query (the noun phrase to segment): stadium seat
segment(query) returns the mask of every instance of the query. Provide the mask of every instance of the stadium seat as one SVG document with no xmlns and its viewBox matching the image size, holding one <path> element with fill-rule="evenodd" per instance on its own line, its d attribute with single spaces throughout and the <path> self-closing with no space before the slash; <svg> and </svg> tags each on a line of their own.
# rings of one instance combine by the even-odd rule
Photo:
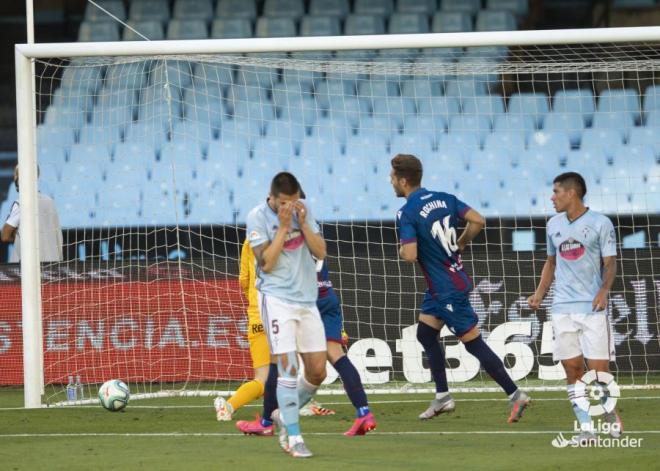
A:
<svg viewBox="0 0 660 471">
<path fill-rule="evenodd" d="M 648 128 L 656 128 L 660 127 L 660 110 L 652 110 L 646 113 L 645 126 Z"/>
<path fill-rule="evenodd" d="M 512 31 L 517 29 L 517 23 L 514 14 L 506 10 L 481 10 L 477 13 L 476 22 L 476 31 Z"/>
<path fill-rule="evenodd" d="M 383 98 L 397 96 L 399 92 L 398 83 L 393 81 L 376 76 L 372 80 L 360 81 L 358 84 L 358 96 L 364 98 L 369 98 L 375 100 L 381 99 Z"/>
<path fill-rule="evenodd" d="M 286 169 L 290 169 L 290 163 L 295 157 L 293 142 L 289 139 L 285 137 L 269 137 L 267 138 L 257 139 L 254 144 L 253 155 L 252 160 L 258 162 L 276 162 L 279 167 Z M 244 164 L 250 166 L 252 161 L 248 161 Z"/>
<path fill-rule="evenodd" d="M 552 110 L 556 113 L 572 113 L 579 114 L 583 119 L 585 124 L 590 124 L 595 110 L 594 96 L 591 90 L 579 89 L 570 89 L 568 90 L 558 90 L 555 94 L 552 101 Z"/>
<path fill-rule="evenodd" d="M 647 145 L 619 145 L 614 151 L 614 157 L 612 167 L 618 169 L 622 168 L 631 170 L 634 169 L 637 176 L 641 174 L 645 176 L 649 169 L 658 164 L 655 153 L 652 147 Z"/>
<path fill-rule="evenodd" d="M 323 77 L 322 73 L 314 71 L 306 71 L 291 69 L 286 69 L 283 71 L 282 80 L 285 87 L 291 90 L 300 90 L 306 97 L 310 97 L 307 93 L 314 90 L 317 83 L 321 81 Z"/>
<path fill-rule="evenodd" d="M 415 13 L 393 13 L 389 20 L 389 34 L 404 34 L 429 33 L 429 22 L 428 18 L 425 14 Z"/>
<path fill-rule="evenodd" d="M 59 127 L 56 122 L 55 125 L 50 125 L 42 124 L 37 127 L 37 147 L 58 148 L 62 150 L 74 143 L 74 130 L 68 127 Z"/>
<path fill-rule="evenodd" d="M 434 14 L 436 10 L 436 0 L 397 0 L 396 5 L 396 11 L 402 13 L 412 13 L 423 14 L 428 16 Z"/>
<path fill-rule="evenodd" d="M 470 173 L 473 175 L 483 174 L 488 175 L 488 179 L 485 179 L 483 183 L 494 193 L 504 186 L 505 179 L 509 176 L 512 170 L 510 165 L 512 152 L 504 148 L 493 147 L 486 148 L 472 152 L 466 154 L 466 160 Z"/>
<path fill-rule="evenodd" d="M 507 109 L 510 116 L 531 116 L 534 121 L 535 127 L 539 127 L 545 115 L 549 112 L 548 97 L 543 93 L 513 93 L 508 102 Z"/>
<path fill-rule="evenodd" d="M 164 143 L 161 149 L 159 163 L 160 166 L 174 164 L 177 172 L 184 172 L 190 169 L 195 169 L 197 163 L 202 160 L 202 150 L 198 142 L 191 139 L 187 139 L 183 138 L 170 141 Z M 191 176 L 192 179 L 192 171 Z"/>
<path fill-rule="evenodd" d="M 74 165 L 88 163 L 96 163 L 104 168 L 110 164 L 110 151 L 107 145 L 99 144 L 73 144 L 69 150 L 67 162 L 70 165 Z"/>
<path fill-rule="evenodd" d="M 457 97 L 462 100 L 468 97 L 474 97 L 480 95 L 487 95 L 488 93 L 486 83 L 480 80 L 471 78 L 467 79 L 461 78 L 453 80 L 448 80 L 445 84 L 445 95 L 450 96 Z"/>
<path fill-rule="evenodd" d="M 418 111 L 419 115 L 438 116 L 444 117 L 448 121 L 455 115 L 460 114 L 460 107 L 458 98 L 449 96 L 437 96 L 429 99 L 425 98 L 419 98 L 417 102 Z"/>
<path fill-rule="evenodd" d="M 533 175 L 537 183 L 537 187 L 542 186 L 552 186 L 553 179 L 564 170 L 560 166 L 560 161 L 561 153 L 551 146 L 541 147 L 534 147 L 530 146 L 530 149 L 522 154 L 518 166 L 518 172 L 528 172 Z M 550 198 L 550 192 L 546 197 Z M 568 150 L 563 153 L 567 154 Z"/>
<path fill-rule="evenodd" d="M 321 117 L 311 125 L 309 135 L 312 136 L 321 136 L 328 140 L 338 141 L 343 146 L 346 144 L 347 140 L 353 133 L 354 129 L 349 123 L 342 119 L 337 119 L 330 116 L 326 117 Z"/>
<path fill-rule="evenodd" d="M 417 100 L 422 100 L 437 96 L 442 96 L 442 83 L 434 78 L 418 78 L 416 79 L 401 81 L 401 95 L 408 98 L 413 98 Z"/>
<path fill-rule="evenodd" d="M 124 132 L 124 142 L 134 143 L 138 142 L 147 144 L 160 151 L 161 144 L 167 140 L 167 131 L 165 127 L 165 123 L 161 121 L 153 121 L 151 122 L 134 122 L 127 126 Z"/>
<path fill-rule="evenodd" d="M 373 116 L 381 116 L 388 117 L 396 121 L 399 128 L 403 128 L 403 123 L 406 117 L 415 115 L 415 103 L 413 99 L 396 96 L 383 99 L 376 99 L 373 103 Z"/>
<path fill-rule="evenodd" d="M 122 40 L 127 41 L 140 41 L 145 40 L 144 36 L 149 40 L 161 40 L 165 39 L 165 31 L 163 25 L 160 21 L 152 20 L 132 20 L 127 22 L 128 27 L 123 27 Z"/>
<path fill-rule="evenodd" d="M 500 131 L 498 132 L 494 132 L 486 136 L 484 147 L 486 149 L 504 149 L 509 150 L 511 154 L 517 153 L 518 154 L 525 150 L 526 146 L 526 140 L 524 132 L 518 131 Z"/>
<path fill-rule="evenodd" d="M 79 91 L 70 89 L 58 88 L 52 95 L 51 103 L 59 108 L 71 111 L 81 111 L 88 112 L 92 109 L 94 100 L 94 95 L 82 93 Z"/>
<path fill-rule="evenodd" d="M 652 110 L 660 110 L 660 85 L 649 85 L 646 89 L 644 94 L 643 103 L 643 109 L 645 113 Z"/>
<path fill-rule="evenodd" d="M 170 18 L 169 2 L 166 0 L 141 0 L 139 1 L 133 1 L 129 3 L 129 20 L 141 21 L 144 20 L 150 20 L 159 21 L 163 24 L 167 23 Z"/>
<path fill-rule="evenodd" d="M 222 124 L 222 120 L 219 126 L 213 124 L 207 121 L 194 121 L 189 118 L 174 121 L 171 127 L 170 135 L 170 139 L 174 141 L 179 140 L 188 140 L 197 143 L 202 150 L 202 152 L 205 156 L 209 141 L 218 138 Z"/>
<path fill-rule="evenodd" d="M 590 149 L 571 150 L 568 154 L 564 166 L 564 171 L 574 171 L 580 173 L 587 183 L 587 187 L 593 184 L 599 183 L 603 171 L 607 166 L 608 158 L 605 152 L 602 148 L 594 148 Z"/>
<path fill-rule="evenodd" d="M 496 115 L 493 124 L 493 132 L 510 131 L 523 132 L 525 136 L 531 135 L 535 130 L 535 126 L 534 117 L 527 115 L 521 115 L 508 113 L 503 115 Z"/>
<path fill-rule="evenodd" d="M 427 135 L 431 139 L 434 149 L 442 136 L 445 133 L 448 123 L 444 118 L 440 117 L 420 115 L 408 115 L 410 116 L 405 116 L 403 124 L 403 134 Z"/>
<path fill-rule="evenodd" d="M 404 134 L 397 134 L 392 137 L 390 144 L 390 151 L 392 155 L 401 154 L 411 154 L 416 156 L 421 159 L 426 158 L 432 154 L 434 143 L 429 134 L 412 131 Z"/>
<path fill-rule="evenodd" d="M 219 19 L 244 19 L 252 21 L 257 18 L 257 11 L 256 0 L 219 0 L 217 5 L 216 16 Z"/>
<path fill-rule="evenodd" d="M 224 116 L 227 114 L 222 101 L 219 97 L 215 97 L 208 94 L 201 90 L 190 90 L 189 88 L 184 96 L 184 115 L 186 119 L 194 123 L 207 124 L 213 129 L 219 129 Z"/>
<path fill-rule="evenodd" d="M 80 144 L 103 145 L 107 146 L 111 149 L 115 145 L 121 141 L 121 134 L 119 126 L 99 125 L 93 125 L 89 124 L 82 127 L 79 133 L 79 137 L 78 141 Z"/>
<path fill-rule="evenodd" d="M 346 19 L 344 27 L 344 35 L 370 35 L 385 34 L 385 21 L 383 17 L 377 15 L 357 14 L 351 14 Z"/>
<path fill-rule="evenodd" d="M 300 32 L 300 36 L 336 36 L 341 35 L 341 27 L 339 18 L 335 16 L 324 15 L 324 16 L 317 15 L 315 16 L 308 15 L 303 17 L 301 21 Z"/>
<path fill-rule="evenodd" d="M 447 134 L 441 137 L 438 147 L 439 151 L 455 152 L 459 150 L 464 153 L 476 151 L 481 148 L 480 136 L 475 132 L 471 130 L 456 130 L 452 131 L 450 130 Z"/>
<path fill-rule="evenodd" d="M 70 67 L 65 67 L 60 80 L 61 89 L 70 90 L 74 91 L 79 94 L 86 94 L 86 92 L 92 95 L 101 87 L 103 68 L 99 66 L 95 66 L 81 62 L 73 61 Z"/>
<path fill-rule="evenodd" d="M 653 147 L 656 155 L 660 156 L 660 139 L 658 139 L 657 131 L 651 127 L 633 127 L 630 131 L 628 144 L 637 146 L 642 145 Z"/>
<path fill-rule="evenodd" d="M 356 14 L 373 15 L 381 16 L 386 18 L 390 16 L 394 10 L 393 0 L 355 0 L 353 11 Z"/>
<path fill-rule="evenodd" d="M 547 132 L 561 131 L 567 134 L 572 145 L 576 146 L 579 144 L 582 131 L 584 127 L 584 121 L 580 115 L 573 113 L 554 112 L 554 111 L 545 116 L 543 123 L 543 130 Z"/>
<path fill-rule="evenodd" d="M 190 207 L 190 211 L 186 216 L 186 224 L 201 224 L 205 225 L 214 224 L 235 224 L 235 220 L 234 211 L 225 192 L 221 191 L 210 191 L 192 201 Z M 247 215 L 242 215 L 243 219 Z"/>
<path fill-rule="evenodd" d="M 633 115 L 625 112 L 607 112 L 597 111 L 594 115 L 592 125 L 592 129 L 606 130 L 613 134 L 617 134 L 621 140 L 627 139 L 630 129 L 635 126 Z"/>
<path fill-rule="evenodd" d="M 301 18 L 305 13 L 305 8 L 302 0 L 265 0 L 263 11 L 264 17 L 283 17 L 295 20 Z"/>
<path fill-rule="evenodd" d="M 70 228 L 87 228 L 96 225 L 96 221 L 92 217 L 95 207 L 94 199 L 80 197 L 77 195 L 72 196 L 66 195 L 62 195 L 55 198 L 60 218 L 60 224 L 63 229 Z"/>
<path fill-rule="evenodd" d="M 120 39 L 118 26 L 114 21 L 98 22 L 93 22 L 83 21 L 80 25 L 78 33 L 78 42 L 106 42 L 117 41 Z"/>
<path fill-rule="evenodd" d="M 210 141 L 208 148 L 207 161 L 219 163 L 225 166 L 224 176 L 229 182 L 238 177 L 244 163 L 249 159 L 250 151 L 246 140 L 240 139 L 226 135 L 221 135 L 220 141 Z"/>
<path fill-rule="evenodd" d="M 117 144 L 114 149 L 113 158 L 113 165 L 121 165 L 125 163 L 130 163 L 135 161 L 136 156 L 140 156 L 141 160 L 145 165 L 150 166 L 155 162 L 156 156 L 155 150 L 148 144 L 141 142 L 131 141 L 133 142 L 122 142 Z"/>
<path fill-rule="evenodd" d="M 480 9 L 481 7 L 481 0 L 442 0 L 440 6 L 443 11 L 459 11 L 468 13 L 472 15 L 476 14 Z"/>
<path fill-rule="evenodd" d="M 483 115 L 494 121 L 495 116 L 504 114 L 504 103 L 502 97 L 498 95 L 489 95 L 485 96 L 465 96 L 461 97 L 462 110 L 464 114 L 475 115 Z"/>
<path fill-rule="evenodd" d="M 348 98 L 331 99 L 329 103 L 328 114 L 330 116 L 337 119 L 343 119 L 349 123 L 354 128 L 358 126 L 360 122 L 361 106 L 359 100 L 353 97 L 346 97 Z"/>
<path fill-rule="evenodd" d="M 333 79 L 329 79 L 324 81 L 319 82 L 315 89 L 315 97 L 319 106 L 324 109 L 328 109 L 330 105 L 330 101 L 334 99 L 340 100 L 349 97 L 355 97 L 355 92 L 354 83 L 348 81 Z"/>
<path fill-rule="evenodd" d="M 379 115 L 370 116 L 364 117 L 360 120 L 358 132 L 364 135 L 369 134 L 379 136 L 386 142 L 389 142 L 393 136 L 399 133 L 400 127 L 400 121 L 399 117 Z"/>
<path fill-rule="evenodd" d="M 477 59 L 486 61 L 501 62 L 506 60 L 509 52 L 507 46 L 478 46 L 467 48 L 463 57 L 459 58 L 459 61 L 466 62 L 473 62 Z M 483 76 L 488 78 L 490 82 L 499 82 L 498 74 L 483 74 Z"/>
<path fill-rule="evenodd" d="M 387 168 L 389 173 L 389 161 L 391 158 L 386 145 L 389 143 L 376 134 L 366 131 L 349 137 L 345 146 L 345 154 L 350 157 L 357 158 L 368 161 L 374 170 L 380 165 Z"/>
<path fill-rule="evenodd" d="M 88 122 L 88 114 L 86 111 L 74 109 L 70 109 L 62 106 L 52 105 L 47 109 L 44 124 L 53 127 L 65 127 L 74 130 L 80 129 L 84 124 Z"/>
<path fill-rule="evenodd" d="M 126 21 L 126 10 L 122 1 L 123 0 L 100 0 L 95 2 L 104 9 L 122 21 Z M 84 18 L 85 21 L 94 22 L 115 21 L 113 18 L 91 3 L 86 3 Z"/>
<path fill-rule="evenodd" d="M 471 14 L 463 11 L 442 11 L 437 13 L 433 16 L 432 23 L 432 32 L 438 33 L 467 32 L 473 31 L 473 24 Z"/>
<path fill-rule="evenodd" d="M 612 132 L 617 130 L 593 127 L 585 129 L 582 134 L 580 149 L 587 150 L 601 149 L 609 159 L 613 158 L 616 149 L 622 145 L 624 140 L 624 135 L 622 131 L 618 132 Z"/>
<path fill-rule="evenodd" d="M 112 94 L 130 91 L 135 92 L 142 89 L 147 82 L 148 73 L 152 64 L 149 61 L 139 60 L 129 62 L 116 64 L 108 66 L 105 77 L 105 83 L 103 88 Z"/>
<path fill-rule="evenodd" d="M 220 39 L 249 38 L 253 36 L 252 22 L 246 18 L 222 18 L 220 19 L 215 19 L 212 24 L 211 33 L 211 38 Z"/>
<path fill-rule="evenodd" d="M 191 20 L 202 20 L 207 23 L 213 18 L 213 6 L 211 0 L 176 0 L 173 9 L 173 18 L 178 19 Z"/>
<path fill-rule="evenodd" d="M 456 115 L 451 118 L 449 124 L 449 134 L 453 133 L 457 131 L 462 132 L 469 132 L 476 135 L 480 146 L 482 145 L 486 137 L 490 133 L 491 127 L 491 123 L 488 117 L 481 115 Z"/>
<path fill-rule="evenodd" d="M 256 37 L 296 37 L 296 25 L 294 19 L 290 17 L 261 17 L 257 20 L 255 34 Z"/>
<path fill-rule="evenodd" d="M 208 32 L 205 20 L 199 19 L 172 19 L 169 23 L 167 31 L 167 39 L 175 40 L 198 39 L 208 39 Z"/>
<path fill-rule="evenodd" d="M 523 17 L 527 15 L 529 11 L 529 0 L 487 0 L 486 5 L 487 9 L 492 10 L 507 10 L 512 12 L 519 17 Z"/>
<path fill-rule="evenodd" d="M 553 154 L 562 159 L 566 157 L 571 148 L 571 142 L 568 133 L 563 130 L 556 130 L 552 131 L 544 129 L 544 130 L 535 132 L 528 141 L 528 147 L 530 150 L 545 149 L 549 149 Z"/>
<path fill-rule="evenodd" d="M 597 110 L 600 112 L 623 112 L 631 114 L 634 119 L 638 119 L 640 112 L 640 98 L 638 93 L 632 89 L 608 89 L 601 92 L 598 102 Z"/>
<path fill-rule="evenodd" d="M 309 15 L 322 15 L 339 17 L 343 19 L 349 14 L 350 8 L 348 0 L 311 0 L 309 7 Z"/>
<path fill-rule="evenodd" d="M 265 138 L 282 138 L 289 139 L 292 143 L 296 152 L 299 150 L 300 143 L 306 134 L 306 130 L 304 125 L 300 123 L 278 119 L 278 120 L 266 122 Z"/>
<path fill-rule="evenodd" d="M 155 85 L 159 85 L 170 84 L 180 88 L 184 88 L 188 87 L 192 84 L 193 70 L 193 63 L 187 61 L 167 60 L 156 62 L 150 73 L 149 80 L 150 84 Z"/>
</svg>

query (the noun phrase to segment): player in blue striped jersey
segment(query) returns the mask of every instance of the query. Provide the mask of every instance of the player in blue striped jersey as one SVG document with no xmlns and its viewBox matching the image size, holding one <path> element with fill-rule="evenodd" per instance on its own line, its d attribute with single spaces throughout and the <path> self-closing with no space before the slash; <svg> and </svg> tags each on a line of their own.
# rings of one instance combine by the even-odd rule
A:
<svg viewBox="0 0 660 471">
<path fill-rule="evenodd" d="M 391 182 L 397 196 L 406 198 L 406 202 L 397 215 L 397 225 L 400 241 L 400 255 L 406 261 L 419 263 L 428 285 L 419 316 L 417 338 L 424 348 L 436 387 L 436 396 L 428 408 L 418 418 L 425 420 L 455 409 L 455 403 L 448 391 L 444 352 L 437 339 L 440 331 L 445 324 L 460 339 L 467 351 L 480 360 L 482 366 L 507 394 L 511 404 L 511 411 L 508 422 L 518 422 L 530 401 L 529 396 L 517 387 L 506 371 L 501 360 L 482 339 L 478 325 L 478 319 L 467 297 L 473 286 L 471 279 L 464 269 L 460 253 L 475 238 L 485 225 L 483 216 L 452 194 L 427 190 L 421 186 L 423 169 L 421 161 L 413 155 L 400 154 L 391 159 Z M 459 220 L 467 221 L 467 226 L 459 238 L 457 234 Z"/>
<path fill-rule="evenodd" d="M 576 397 L 575 384 L 584 373 L 585 357 L 589 368 L 601 372 L 608 372 L 609 362 L 614 360 L 614 343 L 607 310 L 609 292 L 616 276 L 616 234 L 612 223 L 609 218 L 590 209 L 584 205 L 583 199 L 587 191 L 586 184 L 582 176 L 574 172 L 568 172 L 555 177 L 552 199 L 557 214 L 548 221 L 546 229 L 547 255 L 539 284 L 534 294 L 528 298 L 529 307 L 538 310 L 554 279 L 554 294 L 551 309 L 554 338 L 553 359 L 561 362 L 566 373 L 568 396 L 581 429 L 580 441 L 594 440 L 591 417 L 579 404 L 581 399 Z M 617 438 L 623 427 L 615 409 L 605 413 L 605 420 L 611 424 L 610 434 Z"/>
</svg>

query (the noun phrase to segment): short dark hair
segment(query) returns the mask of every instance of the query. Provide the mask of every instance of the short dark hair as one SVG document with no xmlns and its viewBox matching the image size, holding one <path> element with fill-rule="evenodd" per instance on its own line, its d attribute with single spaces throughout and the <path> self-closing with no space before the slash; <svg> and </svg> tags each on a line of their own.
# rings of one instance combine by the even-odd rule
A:
<svg viewBox="0 0 660 471">
<path fill-rule="evenodd" d="M 409 154 L 397 154 L 391 161 L 391 165 L 395 176 L 398 178 L 405 178 L 407 182 L 412 188 L 420 185 L 423 173 L 423 167 L 421 161 L 416 156 Z"/>
<path fill-rule="evenodd" d="M 577 194 L 580 199 L 583 199 L 587 193 L 587 189 L 585 180 L 579 173 L 575 172 L 565 172 L 555 177 L 553 183 L 559 184 L 563 187 L 571 187 L 575 189 Z"/>
<path fill-rule="evenodd" d="M 279 194 L 294 195 L 302 190 L 301 189 L 300 184 L 294 175 L 288 172 L 280 172 L 273 178 L 271 183 L 270 192 L 273 197 L 277 197 Z"/>
</svg>

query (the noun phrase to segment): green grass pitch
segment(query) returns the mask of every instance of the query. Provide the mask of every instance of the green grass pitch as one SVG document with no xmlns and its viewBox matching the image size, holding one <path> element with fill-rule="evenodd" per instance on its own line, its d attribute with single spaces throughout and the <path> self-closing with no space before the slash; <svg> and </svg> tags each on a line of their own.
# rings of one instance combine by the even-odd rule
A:
<svg viewBox="0 0 660 471">
<path fill-rule="evenodd" d="M 658 469 L 660 450 L 660 391 L 623 391 L 618 406 L 628 435 L 642 440 L 640 448 L 555 448 L 550 444 L 559 431 L 571 436 L 573 417 L 564 392 L 533 393 L 534 402 L 519 424 L 507 425 L 508 406 L 501 394 L 456 394 L 457 411 L 423 423 L 416 417 L 427 405 L 431 395 L 414 394 L 370 396 L 371 406 L 378 420 L 378 429 L 364 437 L 346 437 L 341 434 L 353 423 L 353 409 L 344 396 L 320 396 L 318 401 L 338 411 L 333 417 L 304 417 L 301 423 L 306 442 L 316 456 L 308 460 L 296 460 L 280 451 L 276 438 L 242 436 L 232 424 L 216 422 L 211 398 L 178 398 L 131 402 L 124 412 L 110 413 L 97 406 L 73 407 L 54 407 L 38 410 L 22 410 L 22 390 L 0 388 L 0 469 L 9 471 L 28 470 L 225 470 L 239 469 L 260 471 L 273 469 L 356 470 L 426 469 L 467 470 L 567 469 Z M 237 419 L 249 419 L 261 409 L 256 404 L 238 411 Z"/>
</svg>

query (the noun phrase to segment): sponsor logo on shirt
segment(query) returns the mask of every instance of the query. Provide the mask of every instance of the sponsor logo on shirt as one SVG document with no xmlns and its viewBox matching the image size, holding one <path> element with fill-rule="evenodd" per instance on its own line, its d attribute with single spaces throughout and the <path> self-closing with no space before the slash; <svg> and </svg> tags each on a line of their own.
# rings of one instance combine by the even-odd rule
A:
<svg viewBox="0 0 660 471">
<path fill-rule="evenodd" d="M 286 239 L 284 243 L 284 250 L 291 251 L 295 250 L 301 247 L 304 243 L 304 236 L 300 230 L 293 230 L 288 233 Z"/>
<path fill-rule="evenodd" d="M 566 260 L 573 261 L 580 259 L 584 255 L 586 250 L 584 246 L 581 242 L 574 239 L 570 238 L 563 242 L 559 246 L 559 250 L 560 256 Z"/>
</svg>

